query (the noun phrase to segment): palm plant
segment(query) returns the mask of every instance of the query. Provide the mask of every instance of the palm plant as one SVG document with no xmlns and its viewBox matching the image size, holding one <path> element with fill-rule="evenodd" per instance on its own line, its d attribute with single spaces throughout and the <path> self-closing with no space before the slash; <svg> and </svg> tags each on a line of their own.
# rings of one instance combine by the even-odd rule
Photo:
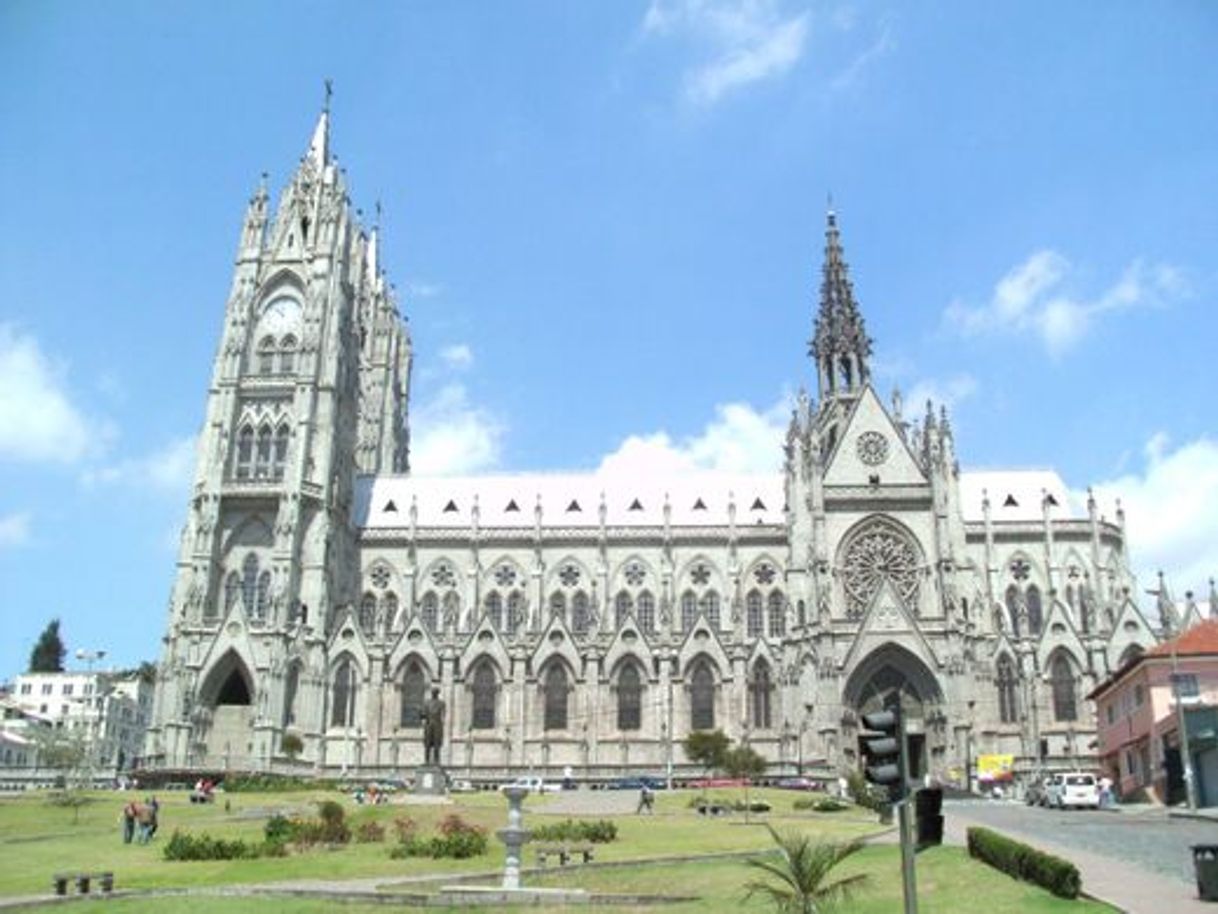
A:
<svg viewBox="0 0 1218 914">
<path fill-rule="evenodd" d="M 762 871 L 768 878 L 750 880 L 746 885 L 746 900 L 755 895 L 760 895 L 770 901 L 780 914 L 823 914 L 839 903 L 844 903 L 869 882 L 868 874 L 857 874 L 828 882 L 829 873 L 842 861 L 862 849 L 864 843 L 856 840 L 845 843 L 817 842 L 807 835 L 796 833 L 779 834 L 772 826 L 767 826 L 779 852 L 776 860 L 771 856 L 749 859 L 748 865 Z"/>
</svg>

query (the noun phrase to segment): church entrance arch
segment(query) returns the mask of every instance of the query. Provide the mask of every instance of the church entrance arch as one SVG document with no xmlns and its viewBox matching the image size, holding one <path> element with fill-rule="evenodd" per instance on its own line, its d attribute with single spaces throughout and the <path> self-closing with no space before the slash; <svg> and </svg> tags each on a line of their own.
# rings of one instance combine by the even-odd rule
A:
<svg viewBox="0 0 1218 914">
<path fill-rule="evenodd" d="M 233 650 L 229 650 L 217 662 L 205 678 L 199 697 L 201 705 L 209 712 L 210 722 L 201 738 L 204 745 L 203 764 L 211 766 L 236 767 L 249 767 L 252 763 L 251 753 L 254 683 L 252 675 L 243 659 Z"/>
<path fill-rule="evenodd" d="M 927 771 L 927 723 L 932 711 L 943 703 L 942 691 L 934 675 L 918 657 L 906 648 L 890 643 L 877 648 L 857 666 L 847 681 L 842 703 L 861 719 L 861 715 L 900 707 L 908 739 L 911 778 L 920 779 Z M 863 757 L 860 749 L 857 757 Z"/>
</svg>

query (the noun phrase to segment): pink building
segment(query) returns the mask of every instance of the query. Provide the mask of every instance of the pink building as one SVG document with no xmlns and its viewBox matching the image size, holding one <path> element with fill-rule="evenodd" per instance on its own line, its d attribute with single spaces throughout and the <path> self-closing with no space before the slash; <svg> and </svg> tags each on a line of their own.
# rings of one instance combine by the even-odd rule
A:
<svg viewBox="0 0 1218 914">
<path fill-rule="evenodd" d="M 1218 619 L 1198 622 L 1179 636 L 1133 658 L 1087 696 L 1095 703 L 1098 721 L 1098 753 L 1103 772 L 1113 779 L 1120 796 L 1128 798 L 1142 794 L 1155 802 L 1180 803 L 1187 797 L 1182 764 L 1181 720 L 1187 720 L 1190 753 L 1197 782 L 1197 801 L 1200 806 L 1218 806 Z"/>
</svg>

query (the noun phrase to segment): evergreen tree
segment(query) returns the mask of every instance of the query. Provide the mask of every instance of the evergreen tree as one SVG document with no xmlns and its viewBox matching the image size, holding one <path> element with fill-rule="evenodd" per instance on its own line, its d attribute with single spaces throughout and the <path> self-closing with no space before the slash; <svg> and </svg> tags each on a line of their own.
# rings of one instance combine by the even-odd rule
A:
<svg viewBox="0 0 1218 914">
<path fill-rule="evenodd" d="M 66 650 L 60 635 L 60 620 L 56 618 L 51 620 L 41 634 L 30 655 L 29 672 L 62 672 L 64 668 L 63 664 Z"/>
</svg>

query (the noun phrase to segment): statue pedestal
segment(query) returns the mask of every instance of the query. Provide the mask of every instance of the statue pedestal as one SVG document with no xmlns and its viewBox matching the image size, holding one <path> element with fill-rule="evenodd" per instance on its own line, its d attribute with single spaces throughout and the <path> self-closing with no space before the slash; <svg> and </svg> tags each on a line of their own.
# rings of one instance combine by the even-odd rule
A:
<svg viewBox="0 0 1218 914">
<path fill-rule="evenodd" d="M 448 792 L 448 781 L 447 776 L 443 768 L 437 765 L 424 765 L 416 768 L 412 793 L 417 795 L 436 796 L 446 796 Z"/>
</svg>

